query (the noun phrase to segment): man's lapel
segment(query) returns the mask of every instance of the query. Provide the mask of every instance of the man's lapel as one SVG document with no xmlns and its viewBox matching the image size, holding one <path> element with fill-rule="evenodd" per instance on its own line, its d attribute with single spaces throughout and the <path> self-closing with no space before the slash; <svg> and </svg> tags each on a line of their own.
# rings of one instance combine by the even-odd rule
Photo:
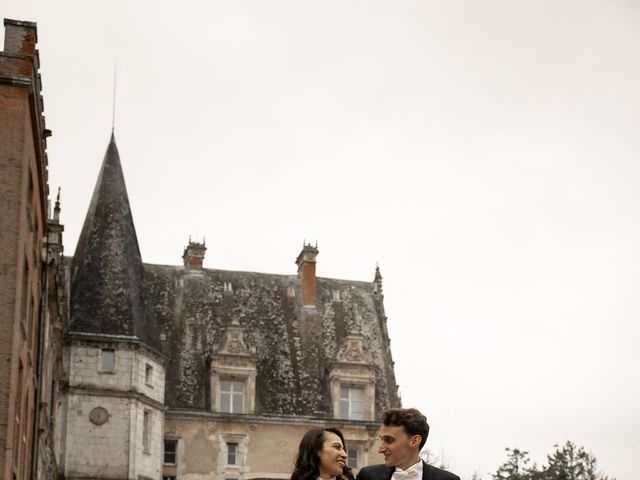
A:
<svg viewBox="0 0 640 480">
<path fill-rule="evenodd" d="M 427 471 L 428 471 L 428 467 L 425 461 L 423 459 L 422 462 L 423 471 L 422 476 L 422 480 L 429 480 L 429 477 Z"/>
<path fill-rule="evenodd" d="M 392 477 L 395 470 L 395 467 L 393 466 L 388 466 L 390 467 L 384 466 L 385 470 L 384 472 L 383 479 L 381 480 L 391 480 Z"/>
</svg>

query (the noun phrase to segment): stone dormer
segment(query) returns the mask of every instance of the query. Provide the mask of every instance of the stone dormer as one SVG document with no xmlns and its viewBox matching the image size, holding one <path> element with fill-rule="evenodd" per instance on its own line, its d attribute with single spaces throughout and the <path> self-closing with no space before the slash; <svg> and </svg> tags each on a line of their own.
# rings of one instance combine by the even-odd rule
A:
<svg viewBox="0 0 640 480">
<path fill-rule="evenodd" d="M 364 349 L 363 338 L 360 334 L 352 334 L 345 338 L 336 360 L 330 365 L 329 372 L 330 386 L 334 418 L 357 420 L 375 420 L 375 368 L 372 362 L 369 352 Z"/>
<path fill-rule="evenodd" d="M 219 348 L 210 358 L 210 398 L 211 410 L 216 412 L 236 414 L 251 414 L 255 412 L 256 355 L 255 348 L 249 348 L 245 342 L 245 329 L 234 319 L 223 334 L 223 339 Z"/>
</svg>

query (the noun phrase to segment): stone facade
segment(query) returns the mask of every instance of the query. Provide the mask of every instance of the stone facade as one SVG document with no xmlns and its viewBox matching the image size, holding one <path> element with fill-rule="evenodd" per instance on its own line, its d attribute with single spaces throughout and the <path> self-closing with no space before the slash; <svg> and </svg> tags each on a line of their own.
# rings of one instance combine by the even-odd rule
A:
<svg viewBox="0 0 640 480">
<path fill-rule="evenodd" d="M 223 416 L 208 416 L 206 420 L 192 413 L 188 414 L 169 411 L 166 416 L 167 427 L 166 432 L 167 437 L 177 439 L 178 443 L 177 465 L 164 465 L 164 475 L 189 480 L 236 478 L 249 479 L 289 479 L 294 459 L 300 440 L 309 428 L 338 424 L 346 438 L 348 447 L 357 449 L 359 466 L 379 462 L 376 446 L 377 425 L 364 425 L 353 422 L 339 422 L 314 419 L 309 417 L 277 417 L 261 416 L 230 418 Z M 239 453 L 235 464 L 228 464 L 227 443 L 238 444 Z"/>
</svg>

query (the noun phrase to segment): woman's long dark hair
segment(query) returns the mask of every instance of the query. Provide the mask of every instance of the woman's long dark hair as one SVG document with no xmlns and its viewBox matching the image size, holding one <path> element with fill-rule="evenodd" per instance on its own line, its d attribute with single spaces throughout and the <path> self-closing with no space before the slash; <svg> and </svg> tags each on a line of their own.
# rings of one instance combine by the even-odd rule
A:
<svg viewBox="0 0 640 480">
<path fill-rule="evenodd" d="M 300 443 L 298 453 L 296 458 L 294 470 L 291 476 L 291 480 L 317 480 L 320 475 L 319 467 L 320 463 L 319 452 L 322 450 L 324 441 L 324 432 L 328 432 L 336 434 L 341 440 L 346 452 L 346 445 L 342 434 L 337 428 L 313 428 L 305 433 Z M 350 468 L 345 465 L 342 475 L 338 477 L 338 480 L 354 480 L 353 474 Z"/>
</svg>

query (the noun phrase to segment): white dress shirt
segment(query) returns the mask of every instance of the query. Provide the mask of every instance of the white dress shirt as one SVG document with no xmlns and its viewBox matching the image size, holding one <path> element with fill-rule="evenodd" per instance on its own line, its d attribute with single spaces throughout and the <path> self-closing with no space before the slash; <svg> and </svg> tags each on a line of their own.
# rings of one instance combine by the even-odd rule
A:
<svg viewBox="0 0 640 480">
<path fill-rule="evenodd" d="M 398 467 L 396 467 L 394 472 L 392 476 L 392 480 L 421 480 L 423 473 L 423 467 L 422 460 L 404 470 Z"/>
</svg>

